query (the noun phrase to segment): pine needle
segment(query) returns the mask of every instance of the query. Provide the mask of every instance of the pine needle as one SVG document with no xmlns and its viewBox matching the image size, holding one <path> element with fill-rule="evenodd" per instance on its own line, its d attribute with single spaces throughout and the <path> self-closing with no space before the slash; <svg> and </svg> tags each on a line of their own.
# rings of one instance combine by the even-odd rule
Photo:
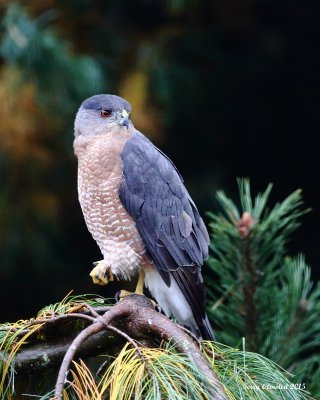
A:
<svg viewBox="0 0 320 400">
<path fill-rule="evenodd" d="M 209 312 L 216 326 L 216 338 L 234 348 L 245 336 L 247 349 L 258 352 L 271 359 L 293 374 L 288 378 L 291 382 L 315 393 L 320 394 L 320 376 L 317 372 L 320 362 L 320 285 L 314 285 L 311 279 L 310 269 L 305 263 L 304 256 L 288 257 L 287 244 L 291 234 L 300 226 L 300 217 L 310 210 L 303 207 L 301 190 L 297 190 L 282 201 L 268 208 L 269 197 L 272 189 L 271 183 L 265 191 L 252 198 L 249 179 L 238 179 L 241 207 L 236 207 L 235 203 L 222 192 L 216 193 L 223 210 L 223 215 L 210 214 L 212 234 L 211 253 L 208 263 L 215 276 L 206 278 L 209 286 L 208 295 L 211 300 Z"/>
<path fill-rule="evenodd" d="M 162 349 L 157 348 L 153 349 L 140 347 L 140 350 L 143 356 L 143 360 L 137 355 L 136 351 L 126 344 L 120 353 L 114 360 L 106 371 L 98 384 L 94 384 L 94 397 L 79 397 L 95 400 L 104 398 L 108 394 L 110 400 L 148 399 L 152 400 L 163 399 L 183 400 L 200 399 L 210 399 L 210 383 L 206 377 L 184 356 L 177 354 L 172 348 Z M 83 377 L 83 364 L 78 364 L 76 368 L 79 379 L 74 380 L 70 385 L 75 389 L 77 393 L 83 393 L 83 382 L 87 382 Z M 87 386 L 92 386 L 92 379 Z"/>
<path fill-rule="evenodd" d="M 24 344 L 27 343 L 28 338 L 41 328 L 41 324 L 35 325 L 29 329 L 26 333 L 24 333 L 25 329 L 24 325 L 25 321 L 20 321 L 9 328 L 5 334 L 1 339 L 0 346 L 0 351 L 2 354 L 3 359 L 0 362 L 0 397 L 2 398 L 9 397 L 14 391 L 14 379 L 15 373 L 14 366 L 13 362 L 15 355 Z M 14 330 L 12 329 L 14 326 Z"/>
<path fill-rule="evenodd" d="M 256 353 L 249 352 L 244 349 L 242 351 L 220 344 L 212 342 L 205 342 L 205 347 L 209 348 L 213 356 L 211 360 L 212 365 L 221 381 L 228 390 L 230 394 L 230 398 L 239 399 L 253 399 L 257 400 L 276 399 L 288 399 L 295 400 L 310 399 L 306 392 L 295 387 L 289 378 L 292 377 L 287 372 L 270 360 Z M 219 354 L 219 361 L 215 362 L 214 354 Z"/>
</svg>

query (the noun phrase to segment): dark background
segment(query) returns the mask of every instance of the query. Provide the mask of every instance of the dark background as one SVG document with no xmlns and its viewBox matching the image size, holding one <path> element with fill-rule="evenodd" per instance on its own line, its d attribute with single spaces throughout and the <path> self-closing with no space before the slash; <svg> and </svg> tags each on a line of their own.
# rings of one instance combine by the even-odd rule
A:
<svg viewBox="0 0 320 400">
<path fill-rule="evenodd" d="M 319 118 L 319 72 L 320 6 L 318 2 L 269 0 L 224 1 L 168 0 L 108 1 L 78 0 L 70 1 L 38 1 L 14 3 L 5 0 L 0 7 L 2 25 L 0 33 L 0 190 L 0 321 L 31 317 L 43 306 L 60 300 L 72 289 L 75 294 L 86 293 L 112 294 L 117 288 L 112 284 L 108 291 L 93 285 L 88 275 L 93 262 L 100 258 L 99 250 L 87 231 L 77 200 L 76 185 L 76 162 L 72 153 L 73 119 L 80 102 L 95 93 L 114 93 L 127 98 L 133 105 L 134 124 L 168 154 L 185 178 L 187 187 L 204 216 L 207 210 L 219 210 L 213 195 L 219 188 L 237 201 L 236 177 L 249 176 L 254 193 L 264 190 L 269 182 L 275 183 L 270 204 L 280 201 L 297 188 L 302 188 L 306 206 L 313 208 L 312 212 L 303 217 L 302 226 L 288 245 L 291 253 L 304 252 L 308 263 L 312 265 L 315 279 L 319 278 L 318 264 L 320 193 L 318 186 L 319 160 L 317 141 Z"/>
</svg>

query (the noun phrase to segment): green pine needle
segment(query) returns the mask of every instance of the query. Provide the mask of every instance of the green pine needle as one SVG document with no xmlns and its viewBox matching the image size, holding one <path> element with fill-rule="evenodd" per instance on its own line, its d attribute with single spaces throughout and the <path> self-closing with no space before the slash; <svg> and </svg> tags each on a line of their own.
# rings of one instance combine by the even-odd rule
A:
<svg viewBox="0 0 320 400">
<path fill-rule="evenodd" d="M 223 211 L 223 215 L 210 213 L 212 234 L 211 253 L 208 263 L 215 277 L 208 277 L 208 296 L 211 301 L 209 312 L 216 327 L 216 335 L 219 341 L 234 347 L 245 336 L 248 348 L 271 359 L 293 374 L 290 381 L 303 384 L 314 393 L 320 393 L 320 380 L 316 381 L 310 370 L 315 371 L 320 363 L 320 287 L 313 284 L 310 275 L 310 268 L 306 265 L 303 255 L 289 259 L 286 246 L 291 234 L 300 226 L 300 217 L 310 210 L 301 208 L 303 204 L 301 190 L 297 190 L 281 202 L 275 204 L 273 208 L 268 205 L 272 185 L 268 185 L 265 191 L 252 199 L 249 180 L 239 178 L 240 208 L 221 191 L 216 194 Z"/>
</svg>

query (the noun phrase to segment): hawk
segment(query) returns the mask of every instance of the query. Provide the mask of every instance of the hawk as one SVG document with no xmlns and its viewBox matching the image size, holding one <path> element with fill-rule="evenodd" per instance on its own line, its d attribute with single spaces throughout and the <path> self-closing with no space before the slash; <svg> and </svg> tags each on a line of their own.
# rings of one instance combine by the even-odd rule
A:
<svg viewBox="0 0 320 400">
<path fill-rule="evenodd" d="M 192 330 L 196 335 L 205 339 L 213 340 L 213 333 L 205 311 L 205 292 L 201 268 L 208 255 L 209 236 L 203 221 L 195 205 L 183 183 L 183 179 L 170 159 L 149 140 L 135 128 L 130 118 L 131 106 L 127 101 L 115 95 L 103 94 L 90 97 L 81 104 L 75 119 L 74 151 L 78 161 L 78 190 L 79 200 L 87 227 L 100 249 L 103 256 L 102 260 L 94 263 L 95 267 L 90 274 L 96 284 L 105 284 L 114 279 L 130 280 L 139 274 L 136 293 L 143 294 L 144 284 L 166 315 L 172 316 L 181 324 Z"/>
</svg>

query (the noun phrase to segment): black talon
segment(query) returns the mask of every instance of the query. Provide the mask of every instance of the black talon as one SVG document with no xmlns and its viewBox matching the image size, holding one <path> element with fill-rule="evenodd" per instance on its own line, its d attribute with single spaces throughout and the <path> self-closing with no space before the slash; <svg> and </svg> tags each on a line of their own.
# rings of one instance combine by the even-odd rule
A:
<svg viewBox="0 0 320 400">
<path fill-rule="evenodd" d="M 117 303 L 118 302 L 120 301 L 120 296 L 121 290 L 120 290 L 116 292 L 114 297 Z"/>
<path fill-rule="evenodd" d="M 163 313 L 161 307 L 157 304 L 155 304 L 155 311 L 160 312 L 158 313 Z"/>
</svg>

